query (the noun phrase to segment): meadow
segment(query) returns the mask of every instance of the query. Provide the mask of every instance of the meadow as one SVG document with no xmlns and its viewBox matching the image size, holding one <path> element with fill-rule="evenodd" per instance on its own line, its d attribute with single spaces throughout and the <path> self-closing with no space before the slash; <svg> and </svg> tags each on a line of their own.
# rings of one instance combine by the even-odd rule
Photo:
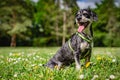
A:
<svg viewBox="0 0 120 80">
<path fill-rule="evenodd" d="M 45 47 L 41 48 L 35 47 L 19 47 L 13 48 L 5 47 L 1 47 L 0 50 L 0 80 L 120 80 L 120 48 L 96 48 L 96 47 L 94 48 L 92 53 L 91 62 L 86 65 L 82 65 L 82 67 L 80 71 L 78 71 L 75 69 L 75 65 L 74 63 L 69 66 L 65 67 L 64 67 L 59 70 L 57 68 L 53 70 L 50 69 L 42 66 L 44 64 L 52 57 L 59 48 L 60 47 Z M 83 64 L 84 60 L 82 60 L 81 63 Z"/>
</svg>

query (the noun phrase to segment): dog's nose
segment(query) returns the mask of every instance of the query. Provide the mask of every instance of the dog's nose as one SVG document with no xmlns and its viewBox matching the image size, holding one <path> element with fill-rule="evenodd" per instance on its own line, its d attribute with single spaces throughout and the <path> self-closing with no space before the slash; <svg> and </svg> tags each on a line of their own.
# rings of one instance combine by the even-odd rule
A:
<svg viewBox="0 0 120 80">
<path fill-rule="evenodd" d="M 77 17 L 77 20 L 83 19 L 80 17 L 81 16 Z"/>
</svg>

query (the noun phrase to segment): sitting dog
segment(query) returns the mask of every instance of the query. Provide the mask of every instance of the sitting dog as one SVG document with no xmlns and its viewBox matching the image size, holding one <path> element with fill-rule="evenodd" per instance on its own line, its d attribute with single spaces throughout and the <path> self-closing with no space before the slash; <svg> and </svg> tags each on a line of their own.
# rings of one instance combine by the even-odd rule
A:
<svg viewBox="0 0 120 80">
<path fill-rule="evenodd" d="M 80 59 L 85 59 L 85 63 L 90 62 L 91 53 L 92 47 L 93 35 L 92 26 L 92 22 L 97 20 L 97 15 L 89 9 L 80 9 L 82 10 L 78 11 L 75 17 L 75 21 L 76 23 L 79 27 L 77 32 L 73 34 L 69 40 L 61 47 L 53 57 L 49 60 L 47 64 L 43 65 L 48 67 L 50 67 L 48 68 L 54 69 L 56 65 L 59 68 L 61 68 L 62 65 L 69 65 L 74 62 L 75 62 L 76 65 L 76 69 L 79 70 L 80 70 L 81 66 L 80 61 Z"/>
</svg>

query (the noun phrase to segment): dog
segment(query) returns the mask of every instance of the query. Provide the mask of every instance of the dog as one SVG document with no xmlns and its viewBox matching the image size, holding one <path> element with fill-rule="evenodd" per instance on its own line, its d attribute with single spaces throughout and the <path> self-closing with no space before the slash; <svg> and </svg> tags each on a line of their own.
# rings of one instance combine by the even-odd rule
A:
<svg viewBox="0 0 120 80">
<path fill-rule="evenodd" d="M 70 38 L 56 53 L 44 66 L 46 66 L 52 69 L 54 69 L 56 65 L 57 66 L 59 70 L 63 65 L 67 65 L 65 66 L 72 64 L 74 61 L 75 63 L 77 71 L 78 70 L 80 70 L 81 66 L 80 61 L 81 59 L 85 59 L 85 65 L 88 62 L 90 62 L 91 53 L 92 49 L 93 36 L 92 25 L 93 21 L 97 21 L 97 17 L 96 13 L 92 11 L 89 9 L 83 9 L 79 10 L 76 14 L 75 18 L 75 22 L 79 27 L 77 32 L 73 34 Z"/>
</svg>

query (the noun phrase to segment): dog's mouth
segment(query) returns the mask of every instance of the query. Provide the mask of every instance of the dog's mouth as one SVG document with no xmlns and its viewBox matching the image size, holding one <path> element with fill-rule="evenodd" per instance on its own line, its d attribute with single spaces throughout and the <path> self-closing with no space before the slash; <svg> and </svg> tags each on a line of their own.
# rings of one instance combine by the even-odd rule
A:
<svg viewBox="0 0 120 80">
<path fill-rule="evenodd" d="M 90 22 L 78 22 L 79 28 L 78 27 L 78 32 L 82 32 L 87 26 L 89 23 Z"/>
</svg>

